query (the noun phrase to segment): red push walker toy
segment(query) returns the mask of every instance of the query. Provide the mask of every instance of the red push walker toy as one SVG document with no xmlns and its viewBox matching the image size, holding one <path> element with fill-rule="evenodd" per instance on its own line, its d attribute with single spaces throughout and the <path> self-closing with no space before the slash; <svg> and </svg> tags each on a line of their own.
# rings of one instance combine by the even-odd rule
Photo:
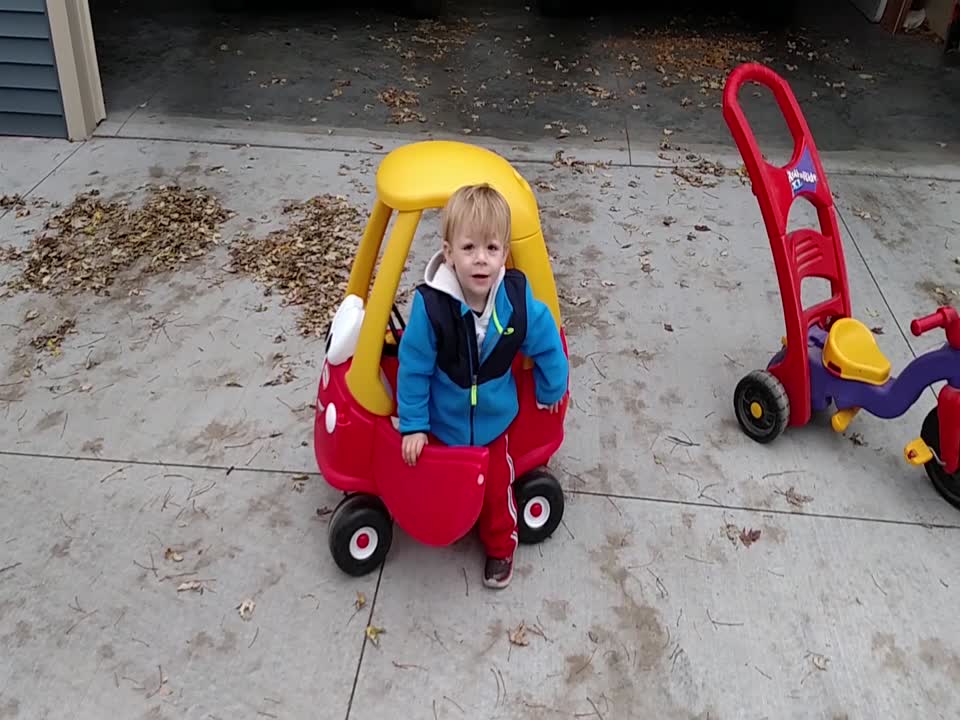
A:
<svg viewBox="0 0 960 720">
<path fill-rule="evenodd" d="M 722 112 L 742 156 L 758 201 L 772 250 L 782 300 L 786 330 L 784 345 L 764 370 L 753 371 L 740 381 L 734 392 L 734 409 L 740 426 L 748 436 L 760 443 L 770 443 L 788 427 L 808 424 L 814 411 L 824 411 L 833 402 L 832 429 L 842 433 L 861 409 L 884 419 L 902 416 L 930 385 L 946 380 L 935 407 L 927 415 L 918 438 L 906 445 L 903 456 L 913 465 L 923 465 L 938 492 L 953 505 L 960 508 L 960 317 L 953 307 L 940 307 L 935 313 L 912 321 L 911 332 L 917 336 L 935 329 L 944 329 L 947 343 L 914 359 L 897 378 L 891 375 L 891 367 L 870 330 L 853 317 L 843 251 L 832 196 L 810 131 L 787 81 L 763 65 L 748 63 L 733 70 L 725 85 Z M 763 158 L 739 104 L 738 93 L 747 82 L 760 83 L 772 91 L 794 139 L 794 153 L 785 167 L 773 166 Z M 790 206 L 801 195 L 816 207 L 821 230 L 807 228 L 786 232 Z M 830 281 L 831 297 L 808 308 L 802 306 L 801 283 L 808 276 Z"/>
<path fill-rule="evenodd" d="M 424 448 L 414 468 L 402 460 L 395 396 L 399 344 L 404 324 L 394 298 L 423 209 L 442 207 L 455 189 L 484 181 L 496 188 L 510 204 L 512 221 L 509 265 L 525 272 L 533 294 L 551 309 L 567 353 L 556 287 L 540 223 L 537 203 L 529 184 L 505 159 L 486 149 L 460 142 L 428 141 L 401 146 L 383 158 L 376 176 L 377 197 L 355 257 L 344 298 L 331 323 L 317 397 L 314 434 L 315 456 L 326 482 L 347 494 L 332 514 L 328 538 L 331 554 L 342 571 L 354 576 L 364 575 L 382 564 L 393 540 L 393 522 L 421 543 L 437 546 L 451 545 L 472 529 L 482 509 L 489 452 L 486 447 L 446 447 L 432 442 Z M 565 502 L 560 484 L 544 466 L 561 444 L 569 394 L 564 397 L 558 414 L 538 411 L 532 361 L 518 357 L 513 366 L 519 397 L 519 413 L 508 432 L 516 479 L 513 486 L 520 543 L 538 543 L 552 534 L 562 519 Z M 375 268 L 388 224 L 396 216 L 376 273 Z"/>
</svg>

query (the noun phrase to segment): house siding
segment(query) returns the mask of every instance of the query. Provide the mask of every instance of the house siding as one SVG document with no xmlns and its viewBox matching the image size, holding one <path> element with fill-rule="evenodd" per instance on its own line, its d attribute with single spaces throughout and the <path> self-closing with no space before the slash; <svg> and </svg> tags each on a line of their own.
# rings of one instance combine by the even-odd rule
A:
<svg viewBox="0 0 960 720">
<path fill-rule="evenodd" d="M 46 137 L 67 137 L 67 131 L 48 19 L 45 0 L 0 0 L 0 135 L 16 135 Z"/>
</svg>

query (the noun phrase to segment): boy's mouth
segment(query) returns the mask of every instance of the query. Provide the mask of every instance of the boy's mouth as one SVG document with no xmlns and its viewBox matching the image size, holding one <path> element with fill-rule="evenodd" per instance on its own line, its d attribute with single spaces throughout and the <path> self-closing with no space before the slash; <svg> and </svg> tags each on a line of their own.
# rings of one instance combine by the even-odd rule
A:
<svg viewBox="0 0 960 720">
<path fill-rule="evenodd" d="M 490 275 L 486 274 L 484 274 L 476 273 L 472 275 L 473 279 L 477 281 L 484 281 L 488 279 Z"/>
</svg>

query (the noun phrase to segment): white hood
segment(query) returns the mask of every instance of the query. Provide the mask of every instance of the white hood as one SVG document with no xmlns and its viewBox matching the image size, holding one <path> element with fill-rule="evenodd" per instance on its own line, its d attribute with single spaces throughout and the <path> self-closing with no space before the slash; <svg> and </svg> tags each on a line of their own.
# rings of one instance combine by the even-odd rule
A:
<svg viewBox="0 0 960 720">
<path fill-rule="evenodd" d="M 461 302 L 467 304 L 460 284 L 452 267 L 446 263 L 442 251 L 438 251 L 428 263 L 424 275 L 424 280 L 427 285 L 451 296 Z M 502 267 L 488 295 L 482 314 L 475 319 L 478 347 L 482 346 L 493 310 L 496 296 L 505 275 L 505 271 Z"/>
</svg>

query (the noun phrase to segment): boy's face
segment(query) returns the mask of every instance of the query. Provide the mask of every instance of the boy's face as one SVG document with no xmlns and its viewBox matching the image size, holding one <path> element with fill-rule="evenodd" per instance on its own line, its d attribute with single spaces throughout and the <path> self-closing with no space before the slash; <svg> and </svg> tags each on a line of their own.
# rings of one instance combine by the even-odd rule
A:
<svg viewBox="0 0 960 720">
<path fill-rule="evenodd" d="M 444 242 L 443 248 L 446 261 L 453 267 L 468 302 L 480 302 L 485 300 L 506 261 L 507 249 L 501 241 L 493 237 L 476 236 L 468 230 L 455 232 L 451 242 Z"/>
</svg>

